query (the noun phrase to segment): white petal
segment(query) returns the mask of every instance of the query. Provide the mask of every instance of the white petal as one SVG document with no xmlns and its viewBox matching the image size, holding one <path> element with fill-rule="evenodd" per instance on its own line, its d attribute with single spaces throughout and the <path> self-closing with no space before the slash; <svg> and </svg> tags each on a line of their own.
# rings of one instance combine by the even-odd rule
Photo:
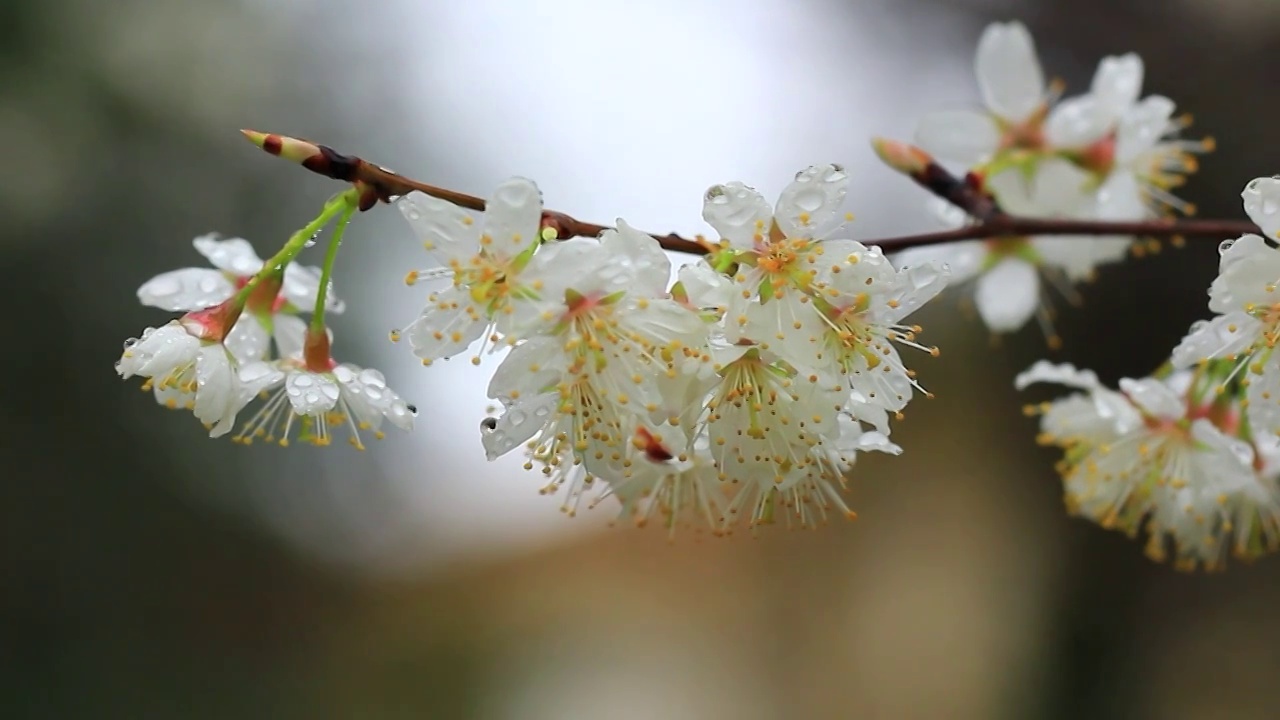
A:
<svg viewBox="0 0 1280 720">
<path fill-rule="evenodd" d="M 1118 116 L 1136 103 L 1141 92 L 1144 76 L 1143 60 L 1135 52 L 1119 56 L 1109 56 L 1102 59 L 1094 75 L 1091 86 L 1091 92 L 1113 115 Z"/>
<path fill-rule="evenodd" d="M 842 166 L 828 164 L 810 167 L 798 173 L 793 181 L 782 191 L 774 210 L 774 217 L 780 229 L 787 237 L 813 239 L 822 237 L 840 223 L 850 178 Z"/>
<path fill-rule="evenodd" d="M 427 250 L 446 263 L 450 261 L 464 262 L 475 256 L 479 248 L 480 226 L 469 212 L 453 204 L 420 192 L 414 191 L 402 197 L 395 203 Z"/>
<path fill-rule="evenodd" d="M 1091 277 L 1096 267 L 1102 264 L 1118 262 L 1127 258 L 1132 239 L 1127 237 L 1116 238 L 1112 237 L 1097 238 L 1074 236 L 1036 236 L 1031 239 L 1031 243 L 1043 264 L 1061 270 L 1071 282 L 1080 282 Z"/>
<path fill-rule="evenodd" d="M 230 298 L 235 293 L 235 286 L 221 271 L 204 268 L 186 268 L 160 274 L 143 284 L 137 291 L 138 300 L 144 305 L 174 312 L 189 312 L 209 308 Z"/>
<path fill-rule="evenodd" d="M 711 187 L 705 192 L 702 216 L 721 236 L 737 249 L 753 249 L 756 237 L 764 238 L 768 236 L 773 216 L 773 209 L 757 191 L 739 182 L 735 181 L 730 183 Z"/>
<path fill-rule="evenodd" d="M 1164 420 L 1177 420 L 1183 417 L 1186 410 L 1186 401 L 1164 383 L 1154 378 L 1146 378 L 1139 380 L 1124 377 L 1119 384 L 1120 389 L 1128 396 L 1130 400 L 1148 414 Z"/>
<path fill-rule="evenodd" d="M 1222 245 L 1219 274 L 1211 284 L 1209 308 L 1215 312 L 1224 313 L 1233 310 L 1246 309 L 1250 306 L 1270 306 L 1280 300 L 1277 286 L 1280 282 L 1280 251 L 1270 247 L 1263 238 L 1256 235 L 1245 235 L 1227 245 Z"/>
<path fill-rule="evenodd" d="M 340 395 L 340 388 L 334 379 L 328 375 L 301 370 L 296 370 L 288 373 L 285 380 L 285 393 L 295 413 L 302 416 L 313 416 L 328 412 L 334 408 Z"/>
<path fill-rule="evenodd" d="M 857 449 L 861 451 L 876 451 L 894 455 L 899 455 L 904 451 L 901 447 L 890 441 L 888 437 L 881 433 L 872 431 L 863 433 L 858 439 L 857 444 Z"/>
<path fill-rule="evenodd" d="M 116 367 L 118 373 L 126 379 L 135 375 L 146 377 L 163 376 L 175 369 L 194 360 L 202 344 L 200 340 L 192 335 L 176 320 L 158 328 L 148 328 L 138 340 L 128 342 Z"/>
<path fill-rule="evenodd" d="M 1034 383 L 1046 382 L 1091 391 L 1104 389 L 1093 370 L 1086 369 L 1082 370 L 1069 363 L 1057 364 L 1044 360 L 1040 360 L 1015 377 L 1015 389 L 1022 390 Z"/>
<path fill-rule="evenodd" d="M 1042 104 L 1044 93 L 1044 78 L 1032 38 L 1026 27 L 1018 22 L 1004 24 L 996 23 L 987 26 L 980 39 L 975 57 L 975 69 L 985 104 L 995 114 L 1011 121 L 1018 122 L 1024 120 Z"/>
<path fill-rule="evenodd" d="M 543 428 L 559 401 L 559 394 L 550 393 L 523 400 L 507 409 L 503 415 L 496 419 L 496 424 L 492 429 L 482 432 L 482 443 L 486 452 L 487 459 L 491 461 L 522 445 Z"/>
<path fill-rule="evenodd" d="M 1249 182 L 1242 194 L 1245 210 L 1252 221 L 1260 227 L 1264 235 L 1273 239 L 1280 238 L 1280 177 L 1262 177 Z"/>
<path fill-rule="evenodd" d="M 1018 169 L 1009 169 L 989 177 L 986 182 L 988 188 L 994 195 L 1004 210 L 1012 214 L 1036 217 L 1047 217 L 1068 214 L 1080 207 L 1087 197 L 1084 190 L 1089 179 L 1088 174 L 1066 161 L 1050 158 L 1039 162 L 1033 175 L 1029 178 Z"/>
<path fill-rule="evenodd" d="M 893 302 L 877 310 L 875 317 L 878 322 L 889 325 L 898 323 L 934 298 L 946 288 L 950 279 L 950 274 L 946 267 L 930 263 L 919 263 L 900 272 L 895 279 L 894 287 L 886 297 Z"/>
<path fill-rule="evenodd" d="M 1065 99 L 1054 106 L 1045 123 L 1045 138 L 1052 146 L 1066 148 L 1081 148 L 1102 139 L 1112 130 L 1117 120 L 1116 115 L 1094 95 L 1082 95 Z"/>
<path fill-rule="evenodd" d="M 311 312 L 314 308 L 322 274 L 321 268 L 290 263 L 285 269 L 281 293 L 289 304 L 299 311 Z M 345 303 L 334 295 L 332 280 L 326 294 L 326 311 L 339 314 L 345 310 Z"/>
<path fill-rule="evenodd" d="M 1274 354 L 1263 366 L 1260 374 L 1250 372 L 1249 377 L 1250 383 L 1246 391 L 1248 402 L 1246 412 L 1253 434 L 1261 438 L 1280 436 L 1280 359 Z"/>
<path fill-rule="evenodd" d="M 488 323 L 481 308 L 476 307 L 468 292 L 464 288 L 450 287 L 440 292 L 433 294 L 420 316 L 405 329 L 403 334 L 409 341 L 415 355 L 426 360 L 432 360 L 450 357 L 465 350 L 484 333 Z"/>
<path fill-rule="evenodd" d="M 1144 201 L 1142 189 L 1134 173 L 1124 169 L 1118 169 L 1112 173 L 1095 194 L 1095 203 L 1088 208 L 1088 212 L 1094 217 L 1101 220 L 1139 220 L 1147 218 L 1150 214 Z"/>
<path fill-rule="evenodd" d="M 1228 481 L 1225 489 L 1240 489 L 1241 479 L 1252 480 L 1252 467 L 1255 457 L 1255 452 L 1249 443 L 1227 435 L 1206 418 L 1198 418 L 1192 424 L 1192 437 L 1198 442 L 1208 446 L 1220 457 L 1214 458 L 1218 462 L 1235 460 L 1234 467 L 1214 468 L 1222 471 L 1222 475 L 1215 479 Z"/>
<path fill-rule="evenodd" d="M 523 397 L 532 397 L 548 391 L 547 386 L 558 382 L 567 370 L 568 356 L 563 349 L 563 340 L 550 336 L 536 336 L 518 345 L 500 363 L 488 385 L 488 398 L 500 400 L 506 406 Z"/>
<path fill-rule="evenodd" d="M 517 255 L 538 241 L 543 208 L 541 193 L 535 184 L 528 179 L 516 177 L 503 182 L 496 188 L 487 203 L 484 218 L 484 233 L 492 238 L 491 251 L 509 256 Z"/>
<path fill-rule="evenodd" d="M 1178 368 L 1189 368 L 1206 359 L 1228 358 L 1246 351 L 1261 335 L 1263 328 L 1261 321 L 1241 311 L 1233 311 L 1209 321 L 1198 321 L 1171 353 L 1171 363 Z"/>
<path fill-rule="evenodd" d="M 286 375 L 273 363 L 262 361 L 256 361 L 240 365 L 237 375 L 241 391 L 249 396 L 249 399 L 261 392 L 283 383 Z"/>
<path fill-rule="evenodd" d="M 1115 156 L 1118 163 L 1127 164 L 1133 162 L 1138 156 L 1154 147 L 1161 138 L 1174 130 L 1175 126 L 1171 118 L 1175 110 L 1174 101 L 1162 96 L 1148 96 L 1127 112 L 1121 119 L 1117 130 Z"/>
<path fill-rule="evenodd" d="M 233 238 L 222 240 L 215 233 L 195 238 L 193 244 L 196 250 L 206 257 L 214 267 L 238 277 L 246 277 L 254 275 L 262 269 L 263 262 L 257 255 L 248 241 L 241 238 Z"/>
<path fill-rule="evenodd" d="M 240 317 L 230 331 L 224 341 L 225 346 L 238 363 L 247 363 L 262 360 L 266 357 L 270 343 L 270 335 L 259 319 L 251 313 L 245 312 Z"/>
<path fill-rule="evenodd" d="M 196 381 L 197 385 L 194 412 L 195 416 L 202 422 L 213 426 L 210 433 L 211 437 L 217 437 L 229 431 L 233 425 L 237 410 L 238 390 L 235 369 L 227 352 L 221 345 L 213 344 L 201 348 L 196 360 Z"/>
<path fill-rule="evenodd" d="M 296 316 L 285 314 L 277 314 L 273 320 L 273 334 L 276 345 L 277 354 L 282 358 L 289 359 L 298 359 L 302 357 L 305 341 L 307 326 L 306 322 Z"/>
<path fill-rule="evenodd" d="M 405 401 L 398 395 L 395 394 L 383 416 L 394 425 L 399 428 L 407 431 L 412 429 L 415 417 L 417 413 L 416 408 Z"/>
<path fill-rule="evenodd" d="M 682 266 L 678 272 L 678 279 L 684 288 L 690 303 L 696 308 L 727 308 L 735 288 L 731 279 L 716 271 L 704 262 L 700 261 L 694 264 Z"/>
<path fill-rule="evenodd" d="M 968 165 L 976 164 L 989 158 L 1000 146 L 1001 132 L 993 119 L 987 114 L 971 111 L 943 111 L 926 114 L 920 122 L 915 135 L 915 144 L 933 155 Z"/>
<path fill-rule="evenodd" d="M 1020 259 L 1006 257 L 978 279 L 975 297 L 975 303 L 978 311 L 988 328 L 994 332 L 1011 332 L 1020 329 L 1035 313 L 1039 305 L 1040 286 L 1036 268 Z"/>
<path fill-rule="evenodd" d="M 963 282 L 972 278 L 980 272 L 988 256 L 988 249 L 985 242 L 974 240 L 908 249 L 897 253 L 892 258 L 893 265 L 901 270 L 927 265 L 934 265 L 948 271 L 948 281 L 952 284 Z"/>
<path fill-rule="evenodd" d="M 665 296 L 671 273 L 670 259 L 654 238 L 630 226 L 621 219 L 617 219 L 617 229 L 606 230 L 601 236 L 600 243 L 610 257 L 625 260 L 631 265 L 634 277 L 630 292 L 652 297 Z"/>
</svg>

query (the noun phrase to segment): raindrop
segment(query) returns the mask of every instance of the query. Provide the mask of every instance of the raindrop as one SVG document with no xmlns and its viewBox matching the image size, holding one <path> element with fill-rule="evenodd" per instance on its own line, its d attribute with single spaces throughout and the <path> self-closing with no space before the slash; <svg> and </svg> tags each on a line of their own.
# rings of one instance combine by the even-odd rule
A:
<svg viewBox="0 0 1280 720">
<path fill-rule="evenodd" d="M 327 383 L 320 386 L 320 389 L 323 395 L 330 400 L 337 400 L 339 396 L 339 389 L 337 385 L 331 383 Z"/>
<path fill-rule="evenodd" d="M 314 246 L 319 235 L 319 233 L 315 233 L 304 243 L 304 247 L 309 248 Z"/>
<path fill-rule="evenodd" d="M 808 189 L 797 194 L 793 200 L 796 206 L 800 207 L 804 212 L 813 212 L 822 207 L 826 199 L 825 193 L 818 189 Z"/>
<path fill-rule="evenodd" d="M 161 276 L 154 279 L 146 285 L 146 289 L 151 295 L 163 297 L 177 294 L 182 288 L 181 283 L 175 278 L 167 276 Z"/>
<path fill-rule="evenodd" d="M 310 405 L 317 404 L 320 400 L 320 395 L 314 391 L 310 391 L 305 394 L 304 400 Z"/>
<path fill-rule="evenodd" d="M 349 368 L 343 365 L 339 365 L 332 370 L 334 377 L 339 383 L 346 384 L 351 384 L 356 378 L 356 374 Z"/>
<path fill-rule="evenodd" d="M 418 414 L 418 410 L 415 405 L 410 404 L 405 406 L 410 414 L 416 417 Z"/>
<path fill-rule="evenodd" d="M 1220 254 L 1226 254 L 1235 243 L 1235 239 L 1229 239 L 1221 242 L 1218 248 Z"/>
<path fill-rule="evenodd" d="M 123 349 L 127 350 L 131 348 L 140 341 L 136 338 L 129 338 L 124 341 L 123 345 Z"/>
<path fill-rule="evenodd" d="M 417 221 L 421 219 L 421 214 L 417 209 L 415 205 L 409 204 L 404 211 L 404 214 L 409 221 Z"/>
<path fill-rule="evenodd" d="M 492 417 L 487 417 L 482 419 L 480 423 L 482 432 L 491 432 L 497 429 L 497 419 Z"/>
<path fill-rule="evenodd" d="M 546 417 L 550 412 L 550 408 L 546 405 L 541 405 L 534 410 L 535 417 L 542 418 Z"/>
<path fill-rule="evenodd" d="M 199 290 L 203 293 L 213 293 L 218 289 L 220 284 L 216 278 L 208 276 L 201 278 L 198 284 Z"/>
<path fill-rule="evenodd" d="M 514 408 L 508 411 L 508 418 L 513 426 L 518 426 L 524 423 L 527 418 L 525 412 Z"/>
<path fill-rule="evenodd" d="M 292 383 L 298 387 L 305 388 L 310 387 L 314 384 L 314 380 L 309 375 L 303 374 L 297 374 L 292 379 Z"/>
<path fill-rule="evenodd" d="M 1262 213 L 1267 216 L 1274 215 L 1280 209 L 1280 205 L 1273 198 L 1267 198 L 1263 200 L 1262 209 Z"/>
</svg>

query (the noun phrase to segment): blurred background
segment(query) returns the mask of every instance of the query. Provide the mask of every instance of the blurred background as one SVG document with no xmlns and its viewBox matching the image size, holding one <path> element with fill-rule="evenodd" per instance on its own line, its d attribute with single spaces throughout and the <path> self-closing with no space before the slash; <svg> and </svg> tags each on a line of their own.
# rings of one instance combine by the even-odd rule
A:
<svg viewBox="0 0 1280 720">
<path fill-rule="evenodd" d="M 854 171 L 850 206 L 859 238 L 929 229 L 921 192 L 877 164 L 866 143 L 872 133 L 908 138 L 923 112 L 976 104 L 972 51 L 986 22 L 1019 18 L 1032 28 L 1046 71 L 1083 91 L 1100 56 L 1134 50 L 1147 60 L 1146 91 L 1172 96 L 1219 145 L 1183 193 L 1207 216 L 1242 217 L 1238 195 L 1247 179 L 1280 171 L 1274 138 L 1280 5 L 1262 0 L 652 0 L 297 2 L 116 0 L 11 0 L 0 5 L 0 136 L 8 171 L 0 185 L 0 283 L 10 344 L 0 370 L 0 718 L 1102 718 L 1272 718 L 1280 663 L 1280 557 L 1215 576 L 1184 576 L 1143 559 L 1140 545 L 1064 515 L 1052 453 L 1038 448 L 1011 377 L 1048 352 L 1034 326 L 996 346 L 949 294 L 916 317 L 944 356 L 913 361 L 936 400 L 916 402 L 893 436 L 908 453 L 859 461 L 852 501 L 861 519 L 805 533 L 774 529 L 721 541 L 609 526 L 606 507 L 566 519 L 515 457 L 486 464 L 477 433 L 489 368 L 443 362 L 426 369 L 386 335 L 416 315 L 424 294 L 400 280 L 427 261 L 400 216 L 384 208 L 353 224 L 335 281 L 350 310 L 334 321 L 340 357 L 377 368 L 422 411 L 412 435 L 394 434 L 366 452 L 238 446 L 208 439 L 190 416 L 165 412 L 112 371 L 122 340 L 169 317 L 136 305 L 135 287 L 162 270 L 204 264 L 189 240 L 210 230 L 251 239 L 266 255 L 314 214 L 335 185 L 257 152 L 235 132 L 242 126 L 312 138 L 437 184 L 481 195 L 515 173 L 537 179 L 550 206 L 587 219 L 696 234 L 704 188 L 740 178 L 771 197 L 804 165 L 837 160 Z M 1066 345 L 1054 357 L 1093 368 L 1107 381 L 1151 371 L 1205 308 L 1205 288 L 1216 273 L 1216 242 L 1204 242 L 1104 270 L 1058 323 Z"/>
</svg>

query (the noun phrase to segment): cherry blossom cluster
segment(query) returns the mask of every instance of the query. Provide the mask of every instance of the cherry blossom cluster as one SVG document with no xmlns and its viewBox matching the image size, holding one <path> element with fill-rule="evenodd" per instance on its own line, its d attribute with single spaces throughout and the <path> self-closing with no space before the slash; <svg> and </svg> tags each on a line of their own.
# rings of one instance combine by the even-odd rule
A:
<svg viewBox="0 0 1280 720">
<path fill-rule="evenodd" d="M 782 517 L 796 525 L 813 525 L 831 514 L 852 515 L 838 491 L 859 451 L 901 452 L 889 439 L 889 414 L 899 414 L 919 388 L 894 343 L 921 348 L 905 318 L 944 287 L 946 270 L 929 264 L 896 271 L 879 250 L 832 236 L 844 223 L 848 174 L 838 165 L 822 165 L 801 171 L 773 205 L 739 181 L 709 188 L 702 216 L 721 236 L 715 251 L 673 274 L 670 261 L 655 239 L 621 222 L 598 237 L 558 240 L 542 226 L 542 198 L 533 182 L 515 178 L 497 187 L 480 219 L 444 200 L 413 192 L 396 205 L 442 267 L 410 273 L 409 282 L 440 282 L 421 315 L 400 333 L 425 364 L 464 352 L 470 347 L 509 350 L 489 384 L 488 394 L 503 410 L 482 424 L 483 441 L 490 460 L 523 447 L 528 467 L 544 474 L 546 492 L 564 490 L 564 511 L 574 513 L 589 488 L 600 487 L 589 503 L 616 497 L 624 516 L 642 523 L 655 517 L 667 525 L 690 524 L 723 533 L 740 521 L 752 526 Z"/>
<path fill-rule="evenodd" d="M 1005 211 L 1019 216 L 1108 220 L 1143 220 L 1175 212 L 1193 213 L 1195 207 L 1171 194 L 1197 166 L 1195 154 L 1213 149 L 1212 139 L 1188 140 L 1176 137 L 1190 120 L 1175 115 L 1175 103 L 1162 95 L 1141 96 L 1145 65 L 1135 53 L 1106 57 L 1099 63 L 1088 93 L 1061 99 L 1061 85 L 1046 83 L 1030 33 L 1021 23 L 989 25 L 980 38 L 974 63 L 985 110 L 942 111 L 922 119 L 915 142 L 928 152 L 968 168 L 970 180 L 983 186 Z M 1120 261 L 1131 251 L 1142 252 L 1132 236 L 1105 236 L 1083 241 L 1079 238 L 1045 235 L 1029 237 L 1011 236 L 907 250 L 894 259 L 902 264 L 930 260 L 950 266 L 953 284 L 970 284 L 977 311 L 990 331 L 1001 333 L 1018 330 L 1036 316 L 1053 348 L 1060 343 L 1052 328 L 1052 309 L 1044 282 L 1075 304 L 1079 300 L 1074 285 L 1090 278 L 1099 265 Z M 937 199 L 929 207 L 944 225 L 955 227 L 971 221 L 964 211 Z"/>
<path fill-rule="evenodd" d="M 409 430 L 417 411 L 388 386 L 381 372 L 335 361 L 326 315 L 344 311 L 330 280 L 345 228 L 355 213 L 386 203 L 397 206 L 434 263 L 407 275 L 407 284 L 427 287 L 426 306 L 393 336 L 427 365 L 459 356 L 502 355 L 486 389 L 493 406 L 480 423 L 480 440 L 490 460 L 518 451 L 568 514 L 609 501 L 626 521 L 723 533 L 773 523 L 807 527 L 854 514 L 843 497 L 852 468 L 861 452 L 900 454 L 890 427 L 916 395 L 929 396 L 906 361 L 914 350 L 937 356 L 908 318 L 951 284 L 970 286 L 978 313 L 992 332 L 1013 332 L 1037 316 L 1056 350 L 1045 283 L 1071 300 L 1096 268 L 1147 248 L 1140 231 L 1182 227 L 1221 238 L 1250 225 L 1175 219 L 1195 209 L 1172 194 L 1213 142 L 1177 137 L 1189 123 L 1164 96 L 1142 96 L 1143 64 L 1133 53 L 1102 59 L 1087 93 L 1063 98 L 1060 84 L 1046 82 L 1026 27 L 1010 22 L 985 29 L 974 62 L 985 110 L 939 112 L 920 123 L 915 146 L 877 140 L 877 153 L 936 195 L 932 209 L 945 226 L 966 230 L 892 239 L 895 255 L 848 236 L 848 174 L 840 164 L 815 165 L 798 172 L 773 204 L 741 181 L 715 185 L 702 198 L 702 216 L 715 238 L 654 237 L 619 220 L 607 228 L 547 210 L 533 181 L 512 177 L 483 199 L 429 186 L 305 140 L 243 131 L 260 148 L 352 185 L 264 262 L 245 239 L 202 236 L 193 243 L 213 267 L 180 269 L 153 277 L 137 290 L 142 304 L 182 315 L 127 342 L 116 369 L 123 378 L 138 376 L 160 405 L 192 412 L 213 437 L 228 435 L 240 443 L 329 445 L 338 434 L 360 449 L 387 424 Z M 1229 555 L 1248 560 L 1280 548 L 1280 253 L 1280 178 L 1259 178 L 1243 190 L 1245 212 L 1259 231 L 1222 243 L 1219 275 L 1209 290 L 1211 319 L 1198 321 L 1157 371 L 1107 388 L 1092 371 L 1042 360 L 1015 379 L 1016 388 L 1051 382 L 1075 392 L 1026 409 L 1040 420 L 1040 442 L 1062 449 L 1061 472 L 1068 511 L 1131 536 L 1146 534 L 1148 555 L 1183 569 L 1221 569 Z M 323 267 L 300 266 L 296 257 L 332 224 Z M 673 268 L 669 249 L 700 254 Z M 932 159 L 935 155 L 964 169 L 963 181 Z M 1092 238 L 1039 234 L 1049 228 Z"/>
<path fill-rule="evenodd" d="M 1212 320 L 1197 322 L 1172 353 L 1170 361 L 1149 378 L 1120 380 L 1118 392 L 1104 387 L 1092 372 L 1042 361 L 1017 378 L 1018 387 L 1050 381 L 1082 391 L 1029 409 L 1041 415 L 1042 442 L 1060 447 L 1066 452 L 1060 466 L 1069 511 L 1133 536 L 1146 531 L 1148 556 L 1161 561 L 1171 555 L 1180 569 L 1222 569 L 1228 554 L 1247 560 L 1280 548 L 1280 356 L 1274 352 L 1280 333 L 1280 251 L 1274 242 L 1280 235 L 1280 178 L 1259 178 L 1243 190 L 1244 209 L 1270 240 L 1252 233 L 1222 244 L 1220 270 L 1209 291 Z"/>
</svg>

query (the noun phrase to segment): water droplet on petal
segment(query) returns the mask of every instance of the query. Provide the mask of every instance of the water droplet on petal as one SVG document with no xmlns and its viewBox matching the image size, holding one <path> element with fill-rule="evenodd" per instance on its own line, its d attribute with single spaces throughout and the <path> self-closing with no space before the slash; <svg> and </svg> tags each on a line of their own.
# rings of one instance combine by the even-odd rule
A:
<svg viewBox="0 0 1280 720">
<path fill-rule="evenodd" d="M 337 385 L 327 383 L 320 386 L 321 391 L 325 397 L 331 400 L 337 400 L 339 396 L 339 389 Z"/>
<path fill-rule="evenodd" d="M 216 278 L 206 276 L 199 281 L 198 286 L 201 293 L 214 293 L 220 286 Z"/>
<path fill-rule="evenodd" d="M 304 374 L 294 375 L 293 384 L 303 388 L 310 387 L 314 384 L 314 380 L 308 375 Z"/>
<path fill-rule="evenodd" d="M 319 394 L 313 391 L 310 391 L 306 393 L 304 398 L 307 404 L 313 405 L 319 402 L 320 398 Z"/>
<path fill-rule="evenodd" d="M 177 294 L 182 288 L 181 284 L 176 278 L 163 276 L 154 279 L 147 284 L 147 289 L 152 295 L 163 297 Z"/>
<path fill-rule="evenodd" d="M 521 409 L 514 408 L 508 411 L 508 419 L 510 420 L 511 424 L 517 426 L 523 424 L 527 418 L 525 413 Z"/>
<path fill-rule="evenodd" d="M 124 341 L 123 346 L 124 349 L 127 350 L 131 348 L 140 341 L 136 338 L 129 338 Z"/>
<path fill-rule="evenodd" d="M 1220 254 L 1226 254 L 1235 243 L 1235 239 L 1229 239 L 1221 242 L 1218 248 Z"/>
<path fill-rule="evenodd" d="M 415 417 L 418 415 L 418 409 L 413 405 L 407 405 L 405 406 L 409 413 Z"/>
</svg>

